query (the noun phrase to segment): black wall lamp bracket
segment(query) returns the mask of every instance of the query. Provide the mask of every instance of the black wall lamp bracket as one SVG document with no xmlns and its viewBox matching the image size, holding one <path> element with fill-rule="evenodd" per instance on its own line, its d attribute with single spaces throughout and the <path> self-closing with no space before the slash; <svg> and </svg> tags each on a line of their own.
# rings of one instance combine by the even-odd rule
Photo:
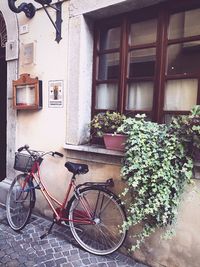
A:
<svg viewBox="0 0 200 267">
<path fill-rule="evenodd" d="M 51 5 L 52 0 L 33 0 L 36 2 L 40 4 L 41 4 L 50 20 L 54 27 L 56 31 L 56 36 L 55 40 L 59 43 L 62 38 L 61 36 L 61 32 L 62 14 L 62 2 L 58 2 L 52 5 L 52 3 Z M 8 0 L 8 3 L 9 7 L 13 12 L 17 13 L 24 12 L 27 17 L 29 18 L 33 18 L 35 14 L 36 10 L 35 6 L 31 3 L 22 3 L 17 7 L 15 6 L 15 2 L 18 0 Z M 53 8 L 56 12 L 56 21 L 54 22 L 47 9 L 47 7 L 49 7 Z"/>
<path fill-rule="evenodd" d="M 33 4 L 32 3 L 26 4 L 28 3 L 22 3 L 17 7 L 15 6 L 15 2 L 18 0 L 8 0 L 8 3 L 9 7 L 13 12 L 18 13 L 22 12 L 23 11 L 28 18 L 32 18 L 35 14 L 36 10 Z"/>
</svg>

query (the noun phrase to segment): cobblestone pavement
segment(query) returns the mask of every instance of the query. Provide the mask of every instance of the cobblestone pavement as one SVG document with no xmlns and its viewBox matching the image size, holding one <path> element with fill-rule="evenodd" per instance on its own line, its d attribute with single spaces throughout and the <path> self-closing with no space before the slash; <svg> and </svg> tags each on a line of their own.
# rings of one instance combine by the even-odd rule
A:
<svg viewBox="0 0 200 267">
<path fill-rule="evenodd" d="M 148 266 L 136 262 L 132 259 L 116 252 L 108 256 L 97 256 L 89 253 L 81 249 L 76 243 L 67 227 L 55 225 L 53 229 L 52 234 L 48 235 L 45 239 L 41 240 L 40 237 L 45 231 L 50 226 L 51 222 L 43 218 L 33 215 L 31 217 L 30 223 L 19 233 L 12 230 L 7 223 L 5 210 L 0 207 L 0 267 L 31 267 L 35 266 L 42 267 L 52 267 L 56 266 L 63 267 L 80 267 L 84 266 L 95 267 L 146 267 Z"/>
</svg>

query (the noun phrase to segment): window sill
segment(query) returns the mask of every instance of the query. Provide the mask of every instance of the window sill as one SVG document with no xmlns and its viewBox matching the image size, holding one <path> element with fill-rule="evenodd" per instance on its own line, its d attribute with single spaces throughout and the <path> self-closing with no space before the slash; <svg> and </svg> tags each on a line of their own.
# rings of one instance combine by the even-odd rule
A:
<svg viewBox="0 0 200 267">
<path fill-rule="evenodd" d="M 113 150 L 106 149 L 103 147 L 99 145 L 77 145 L 65 144 L 64 147 L 64 149 L 75 151 L 85 152 L 99 154 L 106 155 L 110 155 L 122 157 L 124 156 L 124 152 L 117 151 Z"/>
<path fill-rule="evenodd" d="M 75 145 L 65 144 L 63 149 L 66 149 L 67 154 L 67 158 L 70 160 L 74 160 L 87 162 L 91 162 L 110 165 L 121 166 L 124 155 L 124 153 L 123 152 L 105 149 L 104 147 L 97 145 Z"/>
</svg>

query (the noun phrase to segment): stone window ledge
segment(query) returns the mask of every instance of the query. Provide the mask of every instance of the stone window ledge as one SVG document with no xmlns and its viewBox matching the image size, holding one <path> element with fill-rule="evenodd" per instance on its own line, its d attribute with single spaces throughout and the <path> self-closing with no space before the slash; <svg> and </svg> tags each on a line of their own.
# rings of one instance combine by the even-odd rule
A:
<svg viewBox="0 0 200 267">
<path fill-rule="evenodd" d="M 87 161 L 112 165 L 116 165 L 121 166 L 122 161 L 124 154 L 123 152 L 105 149 L 104 147 L 96 145 L 78 145 L 64 144 L 64 149 L 66 149 L 67 153 L 67 157 L 71 159 Z"/>
<path fill-rule="evenodd" d="M 125 153 L 118 151 L 106 149 L 103 147 L 99 145 L 77 145 L 65 144 L 64 147 L 65 149 L 69 150 L 85 152 L 92 153 L 107 155 L 110 155 L 123 157 Z"/>
</svg>

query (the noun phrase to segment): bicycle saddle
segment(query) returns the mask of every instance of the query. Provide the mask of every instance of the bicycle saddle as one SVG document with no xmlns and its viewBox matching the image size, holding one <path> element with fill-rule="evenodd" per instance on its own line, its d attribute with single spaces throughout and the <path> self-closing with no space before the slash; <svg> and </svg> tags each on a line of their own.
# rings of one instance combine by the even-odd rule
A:
<svg viewBox="0 0 200 267">
<path fill-rule="evenodd" d="M 84 174 L 88 172 L 89 170 L 88 165 L 84 164 L 79 164 L 70 162 L 66 162 L 65 165 L 65 166 L 68 170 L 68 171 L 73 173 L 75 175 L 80 174 Z"/>
</svg>

